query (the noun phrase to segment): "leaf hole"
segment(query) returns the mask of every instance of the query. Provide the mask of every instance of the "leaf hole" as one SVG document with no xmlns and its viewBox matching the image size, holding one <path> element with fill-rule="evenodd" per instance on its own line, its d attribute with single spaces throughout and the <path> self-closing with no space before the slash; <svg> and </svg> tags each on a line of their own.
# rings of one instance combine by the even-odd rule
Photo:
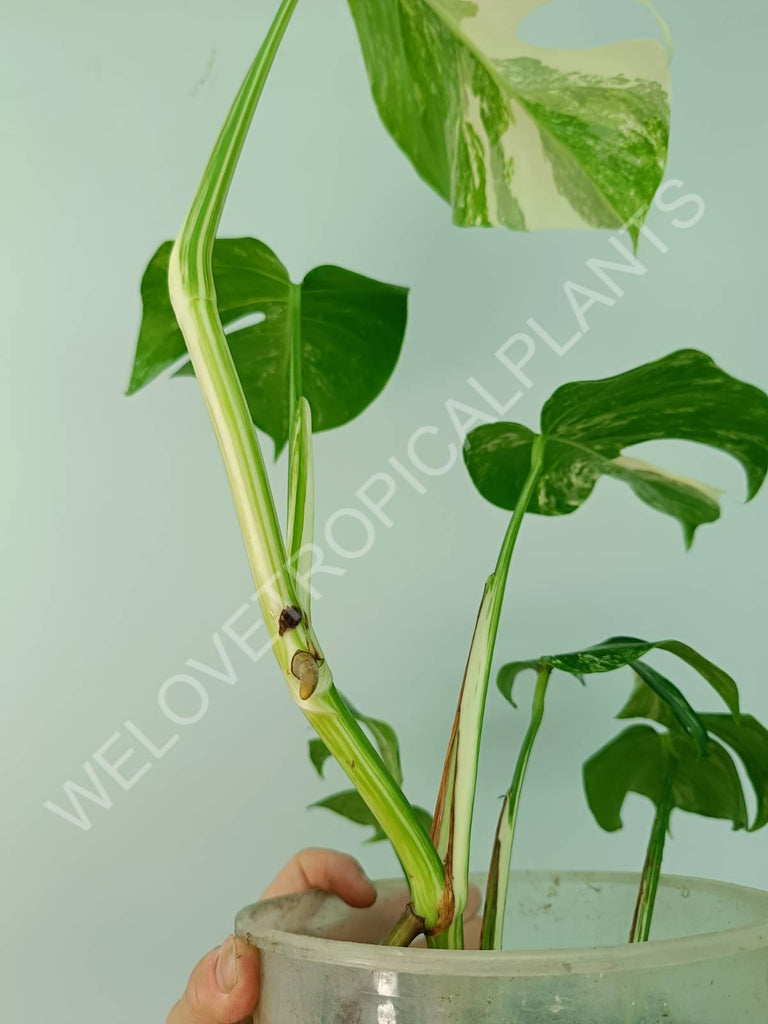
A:
<svg viewBox="0 0 768 1024">
<path fill-rule="evenodd" d="M 552 0 L 528 13 L 515 33 L 520 40 L 538 47 L 572 50 L 584 49 L 645 38 L 654 38 L 663 43 L 663 35 L 657 21 L 643 0 L 624 0 L 607 4 L 602 0 Z"/>
<path fill-rule="evenodd" d="M 263 312 L 258 311 L 245 314 L 224 325 L 225 334 L 230 334 L 247 328 L 256 326 L 264 321 L 267 318 Z"/>
</svg>

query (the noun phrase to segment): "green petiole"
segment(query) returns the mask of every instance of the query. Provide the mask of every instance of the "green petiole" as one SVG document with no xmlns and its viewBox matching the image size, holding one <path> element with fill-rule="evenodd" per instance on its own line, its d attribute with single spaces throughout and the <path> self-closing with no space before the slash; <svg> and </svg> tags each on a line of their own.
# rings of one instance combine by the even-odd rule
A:
<svg viewBox="0 0 768 1024">
<path fill-rule="evenodd" d="M 318 645 L 285 548 L 260 447 L 219 316 L 212 267 L 213 244 L 230 184 L 258 101 L 297 0 L 282 0 L 269 32 L 238 93 L 221 130 L 186 219 L 171 254 L 168 279 L 171 301 L 220 445 L 264 619 L 276 657 L 293 698 L 339 762 L 381 824 L 403 865 L 411 890 L 413 907 L 430 930 L 440 924 L 444 871 L 438 855 L 402 791 L 334 687 L 332 675 Z M 290 405 L 293 417 L 290 553 L 295 558 L 312 529 L 306 513 L 311 506 L 311 490 L 300 463 L 312 457 L 307 441 L 308 411 L 300 395 L 299 363 L 296 352 L 292 360 Z"/>
<path fill-rule="evenodd" d="M 504 537 L 494 572 L 487 580 L 469 653 L 437 803 L 432 838 L 445 864 L 446 878 L 451 880 L 453 903 L 453 922 L 442 942 L 451 949 L 463 946 L 462 917 L 468 897 L 471 830 L 483 720 L 492 662 L 510 564 L 523 519 L 534 494 L 543 469 L 545 438 L 538 436 L 532 446 L 530 468 Z"/>
<path fill-rule="evenodd" d="M 483 925 L 481 949 L 502 949 L 505 910 L 508 894 L 511 859 L 523 788 L 534 744 L 543 720 L 546 694 L 552 669 L 544 664 L 539 670 L 534 694 L 531 718 L 517 761 L 511 786 L 505 796 L 494 841 L 491 865 L 489 871 Z"/>
<path fill-rule="evenodd" d="M 645 942 L 649 941 L 658 890 L 667 835 L 668 835 L 671 813 L 674 808 L 673 792 L 675 769 L 675 762 L 670 752 L 670 759 L 663 797 L 657 806 L 645 861 L 629 938 L 630 943 Z"/>
</svg>

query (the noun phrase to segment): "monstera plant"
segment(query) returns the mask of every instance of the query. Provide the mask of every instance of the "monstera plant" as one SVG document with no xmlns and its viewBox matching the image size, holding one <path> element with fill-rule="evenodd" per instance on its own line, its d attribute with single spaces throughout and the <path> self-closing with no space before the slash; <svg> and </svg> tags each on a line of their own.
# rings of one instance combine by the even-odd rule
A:
<svg viewBox="0 0 768 1024">
<path fill-rule="evenodd" d="M 196 377 L 218 438 L 272 650 L 291 696 L 317 734 L 310 744 L 311 761 L 322 775 L 328 758 L 336 759 L 353 787 L 320 802 L 391 842 L 409 884 L 410 900 L 388 942 L 405 946 L 422 932 L 434 947 L 463 948 L 462 915 L 468 901 L 470 845 L 483 721 L 504 596 L 515 546 L 527 515 L 561 516 L 584 505 L 602 477 L 625 485 L 647 506 L 680 522 L 689 547 L 697 529 L 720 516 L 719 491 L 636 458 L 631 449 L 641 442 L 675 439 L 704 444 L 738 459 L 747 474 L 749 498 L 758 493 L 768 469 L 768 395 L 731 376 L 701 352 L 686 349 L 603 380 L 566 384 L 544 404 L 538 431 L 517 423 L 483 424 L 468 435 L 464 455 L 471 480 L 485 499 L 511 512 L 495 566 L 485 583 L 433 815 L 412 805 L 405 793 L 397 739 L 390 724 L 361 714 L 339 690 L 313 625 L 311 602 L 314 540 L 312 435 L 350 422 L 377 397 L 395 368 L 406 327 L 407 291 L 335 266 L 316 267 L 297 284 L 272 250 L 255 238 L 217 239 L 224 203 L 254 111 L 298 0 L 284 0 L 233 102 L 177 239 L 159 246 L 142 282 L 143 316 L 129 390 L 130 394 L 165 372 Z M 668 54 L 656 41 L 627 42 L 591 50 L 547 50 L 523 42 L 517 31 L 538 0 L 349 0 L 373 94 L 382 122 L 423 180 L 449 203 L 456 225 L 514 228 L 624 228 L 636 244 L 647 211 L 664 172 L 669 129 Z M 746 822 L 729 757 L 715 735 L 743 756 L 760 794 L 759 825 L 766 813 L 766 732 L 739 711 L 737 686 L 730 676 L 683 642 L 618 638 L 581 652 L 507 665 L 498 680 L 508 700 L 517 676 L 526 667 L 538 673 L 533 712 L 492 846 L 483 935 L 485 948 L 500 948 L 514 832 L 523 786 L 554 670 L 583 676 L 631 665 L 646 688 L 625 713 L 640 713 L 655 724 L 634 727 L 587 765 L 587 796 L 601 826 L 616 829 L 621 801 L 628 790 L 643 792 L 660 806 L 651 861 L 643 880 L 643 919 L 648 922 L 666 826 L 672 806 Z M 725 703 L 728 714 L 699 716 L 675 686 L 640 660 L 656 648 L 676 656 L 706 679 Z M 256 428 L 271 437 L 277 457 L 287 447 L 288 508 L 284 520 L 278 515 Z M 614 772 L 612 765 L 631 761 L 632 771 Z M 632 936 L 647 938 L 645 923 Z"/>
</svg>

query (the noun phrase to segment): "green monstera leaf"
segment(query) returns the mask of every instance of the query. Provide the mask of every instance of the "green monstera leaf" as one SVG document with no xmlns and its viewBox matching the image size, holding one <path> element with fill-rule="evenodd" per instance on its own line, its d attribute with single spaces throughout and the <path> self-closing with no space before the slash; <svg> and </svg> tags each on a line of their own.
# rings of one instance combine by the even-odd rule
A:
<svg viewBox="0 0 768 1024">
<path fill-rule="evenodd" d="M 452 207 L 457 225 L 501 225 L 517 229 L 618 227 L 635 218 L 629 229 L 634 238 L 660 181 L 666 161 L 669 127 L 669 61 L 662 47 L 650 39 L 579 51 L 542 48 L 526 44 L 516 35 L 522 20 L 544 0 L 349 0 L 377 107 L 384 124 L 419 173 Z"/>
<path fill-rule="evenodd" d="M 541 416 L 541 436 L 544 442 L 543 468 L 527 511 L 545 515 L 561 515 L 573 512 L 590 496 L 599 477 L 608 476 L 627 484 L 644 504 L 681 521 L 688 546 L 698 526 L 720 518 L 719 491 L 623 454 L 625 449 L 641 442 L 674 438 L 700 443 L 729 454 L 742 464 L 748 481 L 748 500 L 759 491 L 768 470 L 768 397 L 762 390 L 728 375 L 707 356 L 695 350 L 682 350 L 619 375 L 600 380 L 570 383 L 558 388 L 545 404 Z M 504 509 L 514 509 L 531 467 L 532 449 L 536 434 L 519 423 L 484 424 L 468 434 L 463 455 L 474 484 L 485 498 Z"/>
<path fill-rule="evenodd" d="M 631 637 L 614 637 L 583 650 L 554 655 L 546 655 L 536 659 L 508 663 L 499 670 L 497 684 L 502 695 L 514 705 L 512 694 L 518 675 L 528 669 L 538 671 L 543 667 L 564 672 L 583 680 L 585 675 L 606 673 L 631 665 L 644 684 L 644 699 L 654 701 L 654 708 L 658 709 L 658 720 L 666 725 L 673 724 L 680 728 L 693 740 L 701 754 L 707 754 L 709 740 L 705 725 L 677 686 L 651 666 L 639 659 L 655 649 L 673 654 L 696 671 L 708 682 L 734 715 L 739 715 L 739 695 L 737 685 L 731 676 L 691 647 L 677 640 L 651 642 Z"/>
<path fill-rule="evenodd" d="M 671 813 L 675 809 L 716 819 L 731 820 L 734 829 L 755 831 L 768 824 L 768 732 L 754 717 L 737 714 L 698 714 L 698 720 L 708 739 L 704 752 L 689 734 L 657 685 L 656 674 L 640 661 L 635 664 L 637 686 L 618 718 L 648 718 L 657 725 L 634 724 L 602 748 L 584 763 L 583 778 L 587 802 L 598 824 L 607 832 L 622 829 L 622 808 L 629 792 L 650 798 L 656 809 L 630 934 L 630 942 L 648 941 Z M 757 809 L 752 823 L 734 754 L 738 755 L 755 791 Z"/>
<path fill-rule="evenodd" d="M 670 778 L 672 806 L 691 813 L 732 821 L 735 830 L 748 827 L 748 811 L 738 772 L 727 750 L 715 741 L 711 741 L 708 756 L 701 757 L 696 744 L 682 733 L 660 733 L 648 725 L 635 725 L 626 730 L 596 753 L 584 766 L 584 783 L 588 803 L 597 822 L 606 832 L 622 829 L 621 811 L 628 792 L 633 792 L 647 797 L 658 806 L 664 798 Z"/>
<path fill-rule="evenodd" d="M 756 800 L 756 812 L 748 831 L 756 831 L 768 824 L 768 730 L 753 716 L 744 714 L 736 715 L 707 713 L 697 716 L 709 736 L 714 736 L 740 759 L 754 789 Z M 657 722 L 674 732 L 677 722 L 666 704 L 640 676 L 631 697 L 617 717 L 621 719 L 645 718 Z"/>
<path fill-rule="evenodd" d="M 292 386 L 310 402 L 313 430 L 320 431 L 343 425 L 361 413 L 381 392 L 397 363 L 404 335 L 407 316 L 407 290 L 333 266 L 321 266 L 310 271 L 300 285 L 292 283 L 285 267 L 265 244 L 252 238 L 220 239 L 214 244 L 213 269 L 219 312 L 254 423 L 273 438 L 278 453 L 287 441 Z M 178 362 L 187 350 L 170 303 L 167 279 L 171 242 L 166 242 L 154 254 L 142 279 L 143 314 L 128 394 L 132 394 Z M 194 373 L 189 360 L 176 371 L 182 376 Z"/>
</svg>

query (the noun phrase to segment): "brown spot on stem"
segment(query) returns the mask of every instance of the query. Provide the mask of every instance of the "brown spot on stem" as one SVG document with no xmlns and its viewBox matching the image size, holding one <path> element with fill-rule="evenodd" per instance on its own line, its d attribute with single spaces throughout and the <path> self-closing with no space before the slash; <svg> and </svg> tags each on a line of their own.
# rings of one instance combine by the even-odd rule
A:
<svg viewBox="0 0 768 1024">
<path fill-rule="evenodd" d="M 281 611 L 278 622 L 279 631 L 279 635 L 282 636 L 288 631 L 296 628 L 302 622 L 302 611 L 297 607 L 292 605 L 286 607 Z"/>
</svg>

